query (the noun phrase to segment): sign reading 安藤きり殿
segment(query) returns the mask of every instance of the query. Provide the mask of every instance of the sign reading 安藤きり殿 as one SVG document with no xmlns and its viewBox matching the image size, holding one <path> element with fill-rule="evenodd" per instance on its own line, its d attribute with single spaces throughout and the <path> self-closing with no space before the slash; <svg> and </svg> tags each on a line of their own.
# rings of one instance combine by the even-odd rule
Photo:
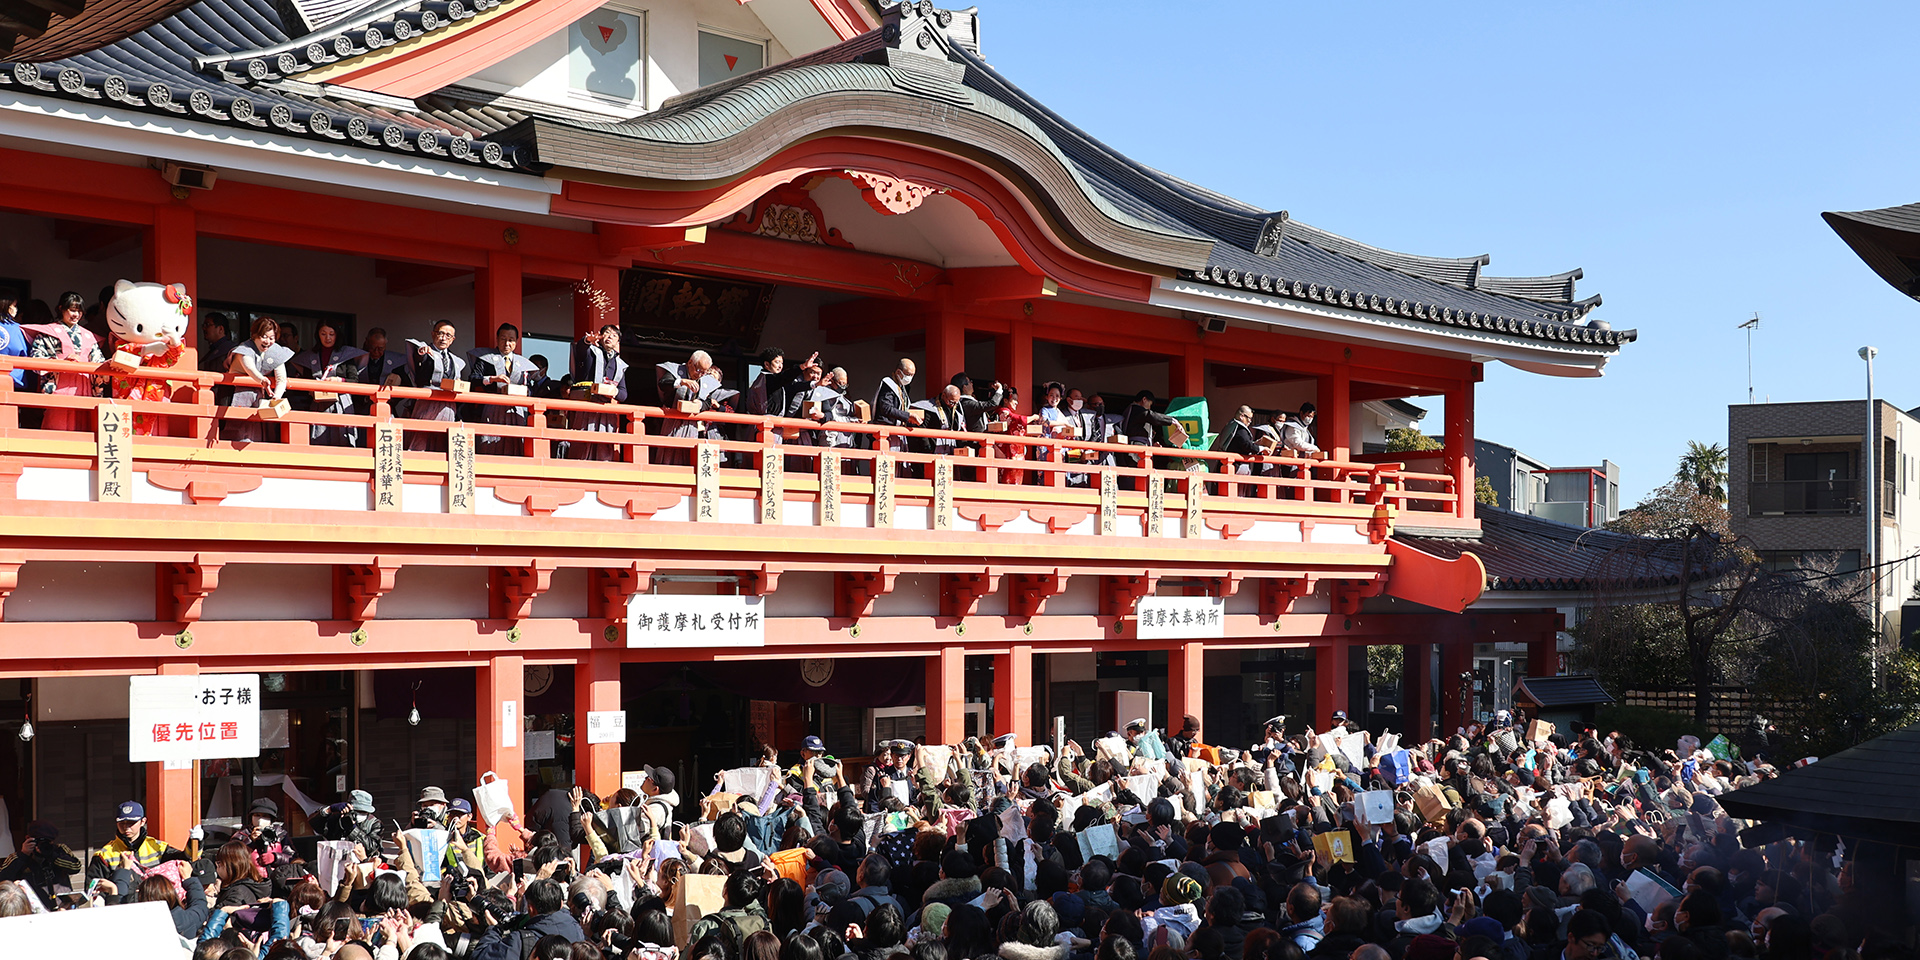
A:
<svg viewBox="0 0 1920 960">
<path fill-rule="evenodd" d="M 1139 599 L 1135 611 L 1137 620 L 1136 637 L 1140 639 L 1172 639 L 1224 637 L 1224 598 L 1204 596 L 1196 597 L 1166 597 L 1150 596 Z"/>
<path fill-rule="evenodd" d="M 755 596 L 636 594 L 630 598 L 627 613 L 627 647 L 684 647 L 705 646 L 757 647 L 765 645 L 764 598 Z"/>
<path fill-rule="evenodd" d="M 260 685 L 259 674 L 130 676 L 129 715 L 129 762 L 258 757 L 260 751 Z"/>
</svg>

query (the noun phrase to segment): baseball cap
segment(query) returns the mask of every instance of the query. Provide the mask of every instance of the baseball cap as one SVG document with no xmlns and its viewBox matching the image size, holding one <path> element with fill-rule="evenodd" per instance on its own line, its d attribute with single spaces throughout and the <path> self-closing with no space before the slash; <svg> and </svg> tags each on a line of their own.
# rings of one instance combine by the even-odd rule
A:
<svg viewBox="0 0 1920 960">
<path fill-rule="evenodd" d="M 1332 719 L 1337 721 L 1349 719 L 1346 711 L 1342 710 L 1335 710 L 1332 714 Z"/>
<path fill-rule="evenodd" d="M 443 790 L 436 786 L 430 786 L 422 790 L 417 801 L 418 804 L 435 803 L 447 804 L 448 800 Z"/>
<path fill-rule="evenodd" d="M 459 814 L 471 814 L 473 810 L 470 802 L 462 798 L 455 798 L 449 804 L 449 812 Z"/>
<path fill-rule="evenodd" d="M 143 819 L 145 815 L 143 806 L 138 802 L 129 800 L 120 804 L 117 809 L 116 822 L 128 822 Z"/>
<path fill-rule="evenodd" d="M 658 790 L 663 792 L 673 790 L 678 782 L 674 772 L 665 766 L 654 766 L 648 772 L 648 776 L 655 784 Z"/>
<path fill-rule="evenodd" d="M 823 742 L 820 737 L 813 735 L 806 736 L 802 743 L 801 749 L 809 751 L 825 753 L 825 747 Z"/>
<path fill-rule="evenodd" d="M 374 811 L 373 799 L 368 791 L 360 790 L 354 790 L 349 792 L 349 804 L 351 809 L 357 812 L 370 813 Z"/>
</svg>

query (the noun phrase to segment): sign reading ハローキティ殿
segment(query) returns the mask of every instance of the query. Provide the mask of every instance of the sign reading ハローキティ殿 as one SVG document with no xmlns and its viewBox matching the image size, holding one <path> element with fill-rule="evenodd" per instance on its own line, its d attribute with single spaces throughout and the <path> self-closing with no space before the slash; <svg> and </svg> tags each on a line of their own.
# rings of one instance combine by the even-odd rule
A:
<svg viewBox="0 0 1920 960">
<path fill-rule="evenodd" d="M 129 681 L 129 762 L 258 757 L 260 751 L 260 683 L 258 674 L 212 675 L 130 676 Z"/>
<path fill-rule="evenodd" d="M 636 594 L 630 598 L 627 613 L 627 647 L 683 647 L 706 646 L 760 647 L 765 644 L 763 596 L 678 595 Z"/>
</svg>

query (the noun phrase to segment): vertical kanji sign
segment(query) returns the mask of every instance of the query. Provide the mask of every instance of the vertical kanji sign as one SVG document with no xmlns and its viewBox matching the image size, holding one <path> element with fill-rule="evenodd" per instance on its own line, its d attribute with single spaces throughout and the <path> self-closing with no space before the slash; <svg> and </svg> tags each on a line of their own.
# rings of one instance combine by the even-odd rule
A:
<svg viewBox="0 0 1920 960">
<path fill-rule="evenodd" d="M 875 458 L 873 482 L 873 496 L 872 527 L 881 529 L 892 528 L 894 520 L 894 461 L 892 457 L 883 455 Z"/>
<path fill-rule="evenodd" d="M 475 449 L 472 428 L 464 426 L 456 426 L 448 430 L 448 484 L 447 507 L 449 514 L 473 514 L 476 489 L 475 469 Z"/>
<path fill-rule="evenodd" d="M 260 683 L 258 674 L 129 676 L 129 761 L 154 762 L 254 757 L 260 754 Z"/>
<path fill-rule="evenodd" d="M 766 525 L 779 525 L 783 523 L 783 501 L 784 491 L 783 468 L 783 455 L 775 450 L 761 454 L 761 486 L 760 523 Z"/>
<path fill-rule="evenodd" d="M 132 418 L 129 407 L 119 404 L 104 404 L 97 408 L 96 424 L 97 466 L 95 473 L 95 498 L 97 502 L 131 502 Z"/>
<path fill-rule="evenodd" d="M 819 525 L 831 527 L 840 525 L 840 493 L 839 482 L 840 454 L 829 450 L 819 454 Z"/>
<path fill-rule="evenodd" d="M 1161 478 L 1150 470 L 1146 476 L 1147 507 L 1145 535 L 1150 538 L 1161 537 L 1165 510 L 1165 493 Z"/>
<path fill-rule="evenodd" d="M 1189 472 L 1185 484 L 1186 499 L 1183 536 L 1187 539 L 1199 539 L 1203 534 L 1202 497 L 1205 487 L 1204 482 L 1199 479 L 1200 474 Z"/>
<path fill-rule="evenodd" d="M 696 447 L 696 477 L 694 511 L 695 522 L 718 522 L 719 484 L 718 475 L 720 452 L 716 445 L 704 442 Z"/>
<path fill-rule="evenodd" d="M 953 507 L 953 470 L 951 462 L 946 458 L 941 458 L 934 463 L 934 486 L 932 528 L 937 531 L 947 531 L 952 529 L 953 523 L 952 513 Z"/>
<path fill-rule="evenodd" d="M 1113 470 L 1106 469 L 1099 472 L 1100 488 L 1099 527 L 1100 534 L 1106 536 L 1115 535 L 1117 524 L 1117 511 L 1118 491 L 1117 476 Z"/>
<path fill-rule="evenodd" d="M 373 477 L 374 510 L 378 512 L 399 512 L 402 508 L 403 469 L 401 428 L 397 423 L 385 422 L 375 424 L 374 443 L 375 467 Z"/>
</svg>

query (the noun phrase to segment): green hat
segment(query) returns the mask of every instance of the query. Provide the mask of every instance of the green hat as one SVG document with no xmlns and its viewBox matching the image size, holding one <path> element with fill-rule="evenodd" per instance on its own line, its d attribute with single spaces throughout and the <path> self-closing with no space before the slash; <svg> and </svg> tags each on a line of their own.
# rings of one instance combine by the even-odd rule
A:
<svg viewBox="0 0 1920 960">
<path fill-rule="evenodd" d="M 920 926 L 924 936 L 937 937 L 943 928 L 951 909 L 950 905 L 943 903 L 932 903 L 923 908 Z"/>
<path fill-rule="evenodd" d="M 1161 898 L 1166 905 L 1177 905 L 1195 902 L 1202 896 L 1201 885 L 1194 879 L 1184 874 L 1176 873 L 1169 876 L 1162 885 Z"/>
</svg>

